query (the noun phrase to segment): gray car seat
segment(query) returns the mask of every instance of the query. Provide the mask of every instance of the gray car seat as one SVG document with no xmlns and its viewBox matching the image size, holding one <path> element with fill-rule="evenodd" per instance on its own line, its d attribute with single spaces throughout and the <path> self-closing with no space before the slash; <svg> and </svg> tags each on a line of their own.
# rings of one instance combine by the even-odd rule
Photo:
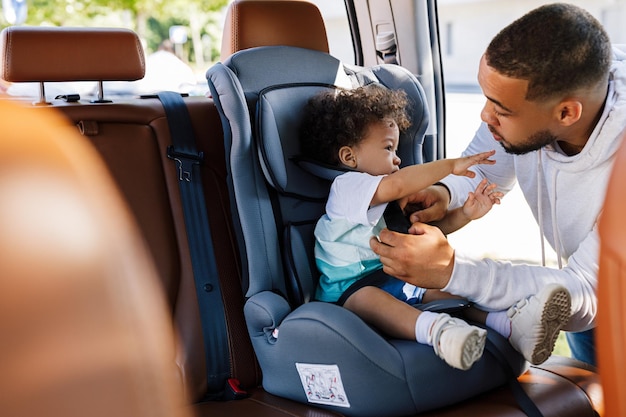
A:
<svg viewBox="0 0 626 417">
<path fill-rule="evenodd" d="M 348 416 L 393 416 L 410 415 L 461 401 L 507 382 L 507 374 L 488 352 L 468 372 L 453 369 L 435 355 L 431 347 L 411 341 L 389 339 L 343 307 L 313 300 L 318 275 L 313 258 L 313 229 L 318 218 L 323 214 L 330 181 L 299 157 L 298 131 L 304 105 L 311 96 L 323 89 L 348 88 L 375 82 L 392 89 L 405 89 L 412 102 L 412 128 L 400 137 L 399 152 L 404 165 L 426 162 L 424 135 L 428 122 L 428 113 L 423 91 L 415 76 L 401 67 L 385 64 L 369 68 L 345 65 L 327 53 L 289 46 L 267 46 L 240 51 L 209 69 L 207 75 L 210 90 L 222 118 L 234 220 L 238 233 L 247 294 L 245 313 L 249 333 L 263 373 L 263 388 L 273 394 L 335 410 Z M 499 335 L 489 331 L 489 340 L 500 345 L 516 377 L 524 371 L 525 361 Z"/>
</svg>

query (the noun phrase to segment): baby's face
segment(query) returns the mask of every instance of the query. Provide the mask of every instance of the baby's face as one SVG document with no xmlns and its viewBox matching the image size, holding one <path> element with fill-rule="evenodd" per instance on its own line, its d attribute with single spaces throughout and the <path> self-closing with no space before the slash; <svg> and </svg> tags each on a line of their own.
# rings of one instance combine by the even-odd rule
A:
<svg viewBox="0 0 626 417">
<path fill-rule="evenodd" d="M 359 144 L 354 146 L 353 149 L 356 156 L 356 170 L 374 175 L 383 175 L 390 174 L 398 170 L 401 160 L 396 154 L 399 140 L 399 130 L 395 121 L 390 120 L 386 120 L 370 125 L 365 137 Z"/>
</svg>

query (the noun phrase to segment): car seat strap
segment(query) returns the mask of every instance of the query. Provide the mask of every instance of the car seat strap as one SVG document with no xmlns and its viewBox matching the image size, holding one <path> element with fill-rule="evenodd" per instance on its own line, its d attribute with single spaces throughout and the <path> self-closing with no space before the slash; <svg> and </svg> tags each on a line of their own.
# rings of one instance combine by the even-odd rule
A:
<svg viewBox="0 0 626 417">
<path fill-rule="evenodd" d="M 522 386 L 505 356 L 502 349 L 498 345 L 501 341 L 488 336 L 486 343 L 485 348 L 490 354 L 496 358 L 507 378 L 509 386 L 517 403 L 522 411 L 529 417 L 543 417 L 542 413 L 534 402 L 523 389 Z"/>
<path fill-rule="evenodd" d="M 157 95 L 163 106 L 168 120 L 172 143 L 168 148 L 167 156 L 176 162 L 178 170 L 178 178 L 191 259 L 205 347 L 206 371 L 209 395 L 221 397 L 230 376 L 230 361 L 228 345 L 228 336 L 223 302 L 210 228 L 199 168 L 204 155 L 197 150 L 193 129 L 186 105 L 180 94 L 172 92 L 162 92 Z"/>
<path fill-rule="evenodd" d="M 383 216 L 388 229 L 400 233 L 406 234 L 411 226 L 411 223 L 400 206 L 397 200 L 388 203 L 384 211 Z"/>
</svg>

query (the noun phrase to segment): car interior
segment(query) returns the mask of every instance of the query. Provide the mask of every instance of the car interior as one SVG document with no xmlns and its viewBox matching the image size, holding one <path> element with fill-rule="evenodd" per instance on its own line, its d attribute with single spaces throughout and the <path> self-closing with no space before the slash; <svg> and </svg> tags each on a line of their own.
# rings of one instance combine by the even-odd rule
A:
<svg viewBox="0 0 626 417">
<path fill-rule="evenodd" d="M 385 55 L 378 61 L 362 58 L 357 65 L 343 63 L 329 53 L 324 23 L 315 4 L 295 0 L 236 0 L 229 5 L 219 63 L 207 69 L 209 93 L 204 97 L 163 94 L 121 98 L 107 93 L 106 82 L 131 82 L 144 77 L 145 57 L 137 34 L 127 29 L 11 26 L 0 33 L 1 75 L 5 81 L 41 83 L 37 102 L 1 98 L 0 169 L 0 268 L 2 272 L 0 364 L 0 409 L 13 416 L 348 416 L 523 416 L 528 410 L 519 398 L 528 399 L 543 416 L 610 416 L 626 414 L 626 402 L 620 394 L 626 367 L 621 352 L 626 332 L 621 296 L 626 290 L 619 279 L 625 258 L 622 185 L 624 151 L 620 153 L 600 223 L 601 240 L 598 339 L 599 369 L 567 357 L 553 356 L 542 365 L 531 366 L 492 333 L 489 339 L 505 353 L 504 363 L 491 351 L 468 372 L 451 369 L 421 345 L 387 338 L 342 307 L 312 300 L 316 272 L 311 262 L 312 228 L 323 209 L 331 173 L 298 157 L 297 127 L 304 102 L 317 91 L 373 83 L 406 90 L 416 103 L 414 129 L 402 139 L 403 163 L 420 163 L 442 157 L 439 131 L 429 123 L 429 110 L 440 106 L 431 86 L 438 81 L 417 68 L 404 68 Z M 52 99 L 45 94 L 45 82 L 96 81 L 99 97 L 88 102 L 69 91 Z M 303 375 L 323 375 L 313 364 L 339 371 L 342 386 L 307 392 Z M 372 46 L 364 27 L 357 38 L 365 51 Z M 366 13 L 367 2 L 355 2 L 354 16 Z"/>
</svg>

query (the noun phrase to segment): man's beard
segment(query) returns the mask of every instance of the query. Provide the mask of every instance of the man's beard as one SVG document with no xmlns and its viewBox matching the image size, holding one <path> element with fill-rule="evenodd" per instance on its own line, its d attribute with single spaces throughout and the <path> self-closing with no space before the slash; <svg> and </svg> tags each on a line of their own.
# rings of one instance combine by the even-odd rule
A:
<svg viewBox="0 0 626 417">
<path fill-rule="evenodd" d="M 557 137 L 547 130 L 543 130 L 535 133 L 528 137 L 527 141 L 524 143 L 516 145 L 511 144 L 505 140 L 499 142 L 506 152 L 510 154 L 521 155 L 538 150 L 545 146 L 553 143 L 559 139 Z"/>
</svg>

